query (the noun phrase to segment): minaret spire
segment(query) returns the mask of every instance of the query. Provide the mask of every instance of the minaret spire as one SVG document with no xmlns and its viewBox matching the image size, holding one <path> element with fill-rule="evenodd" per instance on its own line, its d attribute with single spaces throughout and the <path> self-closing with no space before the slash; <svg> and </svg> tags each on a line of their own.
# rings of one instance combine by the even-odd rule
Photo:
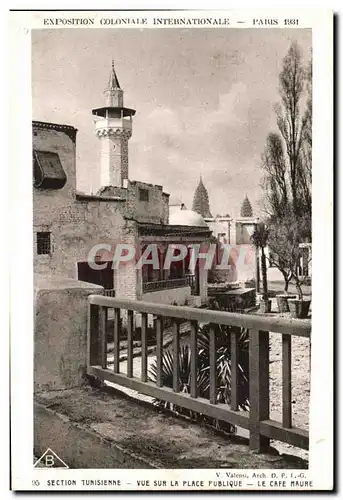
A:
<svg viewBox="0 0 343 500">
<path fill-rule="evenodd" d="M 124 107 L 123 91 L 120 86 L 118 78 L 115 71 L 114 65 L 114 61 L 112 58 L 112 62 L 110 74 L 108 82 L 107 87 L 104 91 L 105 101 L 107 107 Z"/>
<path fill-rule="evenodd" d="M 210 209 L 208 193 L 206 188 L 203 183 L 201 174 L 199 182 L 194 194 L 192 210 L 198 213 L 206 218 L 212 218 L 212 215 Z"/>
<path fill-rule="evenodd" d="M 115 70 L 114 65 L 114 61 L 112 58 L 112 66 L 110 75 L 109 80 L 108 86 L 108 90 L 112 90 L 119 89 L 121 88 Z"/>
</svg>

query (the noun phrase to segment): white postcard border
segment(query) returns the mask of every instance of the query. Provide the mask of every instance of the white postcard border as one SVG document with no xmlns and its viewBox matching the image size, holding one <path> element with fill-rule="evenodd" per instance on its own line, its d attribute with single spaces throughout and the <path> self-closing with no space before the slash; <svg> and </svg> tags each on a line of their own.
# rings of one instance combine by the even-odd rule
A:
<svg viewBox="0 0 343 500">
<path fill-rule="evenodd" d="M 10 133 L 11 227 L 11 375 L 12 437 L 12 488 L 18 490 L 42 490 L 45 478 L 87 478 L 91 470 L 34 470 L 32 453 L 33 431 L 33 346 L 32 227 L 32 190 L 31 95 L 30 30 L 44 28 L 42 22 L 43 12 L 18 12 L 10 14 L 10 60 L 11 108 L 8 116 Z M 332 211 L 333 149 L 333 104 L 332 99 L 333 77 L 333 24 L 331 11 L 284 11 L 269 9 L 265 13 L 270 17 L 298 17 L 302 20 L 299 29 L 312 27 L 313 38 L 313 202 L 313 299 L 311 401 L 310 408 L 310 462 L 307 477 L 313 479 L 314 489 L 329 489 L 333 484 L 333 437 L 332 432 L 333 410 L 333 305 L 332 245 L 333 223 Z M 215 477 L 214 471 L 205 470 L 145 471 L 136 469 L 135 476 L 144 478 L 175 477 L 185 474 L 190 478 Z M 200 11 L 197 16 L 229 17 L 233 19 L 261 17 L 261 9 L 240 12 Z M 92 475 L 100 479 L 111 476 L 108 470 L 92 470 Z M 115 477 L 132 478 L 132 470 L 115 470 Z M 90 16 L 90 12 L 85 13 L 79 12 L 58 13 L 59 17 Z M 95 17 L 119 17 L 119 12 L 94 12 Z M 168 13 L 175 18 L 195 15 L 188 11 Z M 160 14 L 145 12 L 149 19 Z M 33 483 L 38 477 L 40 481 L 40 487 Z M 143 14 L 131 12 L 130 17 Z M 244 27 L 253 27 L 247 23 Z"/>
</svg>

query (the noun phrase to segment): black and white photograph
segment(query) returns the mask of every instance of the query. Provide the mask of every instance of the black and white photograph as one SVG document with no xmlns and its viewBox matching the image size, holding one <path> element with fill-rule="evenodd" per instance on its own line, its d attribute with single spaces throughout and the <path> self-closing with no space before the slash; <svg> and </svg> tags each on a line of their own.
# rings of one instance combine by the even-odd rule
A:
<svg viewBox="0 0 343 500">
<path fill-rule="evenodd" d="M 28 351 L 32 360 L 26 376 L 31 377 L 32 431 L 30 463 L 25 464 L 26 490 L 142 490 L 161 491 L 302 490 L 331 489 L 332 473 L 330 408 L 327 427 L 315 423 L 318 394 L 326 390 L 323 402 L 332 399 L 332 343 L 330 241 L 321 225 L 326 216 L 330 228 L 331 165 L 328 153 L 326 166 L 319 163 L 317 123 L 328 131 L 320 136 L 330 154 L 330 100 L 315 91 L 317 57 L 314 39 L 318 30 L 296 14 L 261 16 L 227 12 L 110 11 L 106 12 L 43 11 L 25 14 L 33 21 L 25 43 L 30 99 L 21 124 L 27 130 L 26 169 L 32 164 L 32 180 L 21 181 L 28 194 L 27 229 L 32 281 L 32 331 Z M 321 441 L 327 458 L 327 475 L 319 481 L 314 470 Z M 320 125 L 315 106 L 320 99 L 327 110 Z M 330 15 L 325 16 L 327 42 L 321 54 L 330 47 Z M 313 376 L 314 370 L 325 372 L 319 386 Z M 320 337 L 328 340 L 320 358 Z"/>
</svg>

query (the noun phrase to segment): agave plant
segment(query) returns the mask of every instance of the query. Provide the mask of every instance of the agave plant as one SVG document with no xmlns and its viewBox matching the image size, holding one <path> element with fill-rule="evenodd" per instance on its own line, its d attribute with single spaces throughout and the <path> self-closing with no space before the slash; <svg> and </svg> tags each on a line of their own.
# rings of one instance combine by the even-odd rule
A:
<svg viewBox="0 0 343 500">
<path fill-rule="evenodd" d="M 181 344 L 179 352 L 179 364 L 180 368 L 179 373 L 179 382 L 180 392 L 190 393 L 191 363 L 191 352 L 189 344 Z M 173 387 L 173 363 L 174 355 L 171 350 L 168 349 L 163 352 L 162 363 L 162 385 L 168 387 Z M 208 381 L 208 377 L 205 371 L 198 368 L 197 377 L 197 384 L 199 392 L 199 396 L 202 396 L 208 392 L 209 388 Z M 176 405 L 156 399 L 154 404 L 159 407 L 164 407 L 181 414 L 188 414 L 188 416 L 195 417 L 194 412 L 188 411 Z M 149 377 L 150 381 L 156 382 L 157 378 L 157 364 L 156 361 L 149 367 Z"/>
<path fill-rule="evenodd" d="M 216 360 L 217 384 L 217 402 L 230 404 L 231 397 L 231 358 L 230 335 L 233 331 L 238 337 L 238 351 L 239 355 L 238 364 L 239 397 L 238 404 L 242 409 L 247 410 L 249 406 L 249 362 L 248 339 L 248 331 L 244 329 L 218 325 L 215 332 L 217 356 Z M 208 325 L 199 325 L 198 340 L 198 351 L 197 384 L 199 397 L 209 399 L 210 377 L 210 333 Z M 156 406 L 167 408 L 174 412 L 187 416 L 198 421 L 203 421 L 228 432 L 235 432 L 235 426 L 210 418 L 161 400 L 155 400 Z M 190 346 L 186 343 L 180 346 L 179 355 L 180 376 L 179 381 L 180 391 L 190 394 L 191 358 Z M 173 351 L 167 350 L 163 352 L 162 363 L 162 382 L 165 387 L 173 387 Z M 155 361 L 151 366 L 149 372 L 150 381 L 156 382 L 157 376 L 157 365 Z"/>
<path fill-rule="evenodd" d="M 217 402 L 231 404 L 231 332 L 238 336 L 238 381 L 239 385 L 238 396 L 238 404 L 242 409 L 247 410 L 249 406 L 249 369 L 248 330 L 242 328 L 229 326 L 217 325 L 215 328 L 216 344 L 217 392 Z M 208 325 L 204 325 L 200 327 L 198 344 L 199 348 L 199 357 L 202 362 L 202 369 L 206 371 L 209 385 L 209 369 L 210 347 L 210 331 Z"/>
</svg>

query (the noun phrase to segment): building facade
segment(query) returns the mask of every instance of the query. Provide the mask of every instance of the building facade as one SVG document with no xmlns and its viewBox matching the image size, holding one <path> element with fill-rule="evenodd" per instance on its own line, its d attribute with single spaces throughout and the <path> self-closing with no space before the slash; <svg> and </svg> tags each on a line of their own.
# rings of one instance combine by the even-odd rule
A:
<svg viewBox="0 0 343 500">
<path fill-rule="evenodd" d="M 202 243 L 210 240 L 211 232 L 207 225 L 198 220 L 199 226 L 169 221 L 169 196 L 160 185 L 155 185 L 129 179 L 129 159 L 128 142 L 132 132 L 134 110 L 124 107 L 124 94 L 112 64 L 109 82 L 104 92 L 104 106 L 92 110 L 96 135 L 99 140 L 99 172 L 101 187 L 95 195 L 80 193 L 76 191 L 76 143 L 77 131 L 73 126 L 34 121 L 32 125 L 33 135 L 33 219 L 34 241 L 34 271 L 39 274 L 65 276 L 101 285 L 119 297 L 173 304 L 201 305 L 207 301 L 207 271 L 199 265 L 191 274 L 186 261 L 164 270 L 163 260 L 169 245 L 180 243 L 190 245 Z M 134 257 L 117 268 L 113 268 L 113 256 L 118 244 L 127 245 L 134 249 Z M 156 245 L 160 264 L 157 270 L 148 262 L 138 269 L 137 262 L 152 242 Z"/>
</svg>

